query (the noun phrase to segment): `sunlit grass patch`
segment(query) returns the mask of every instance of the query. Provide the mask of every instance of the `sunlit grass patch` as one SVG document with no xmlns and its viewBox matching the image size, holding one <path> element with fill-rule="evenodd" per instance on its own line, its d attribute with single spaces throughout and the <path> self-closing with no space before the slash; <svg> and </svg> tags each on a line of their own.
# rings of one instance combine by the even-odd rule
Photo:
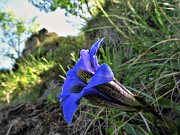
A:
<svg viewBox="0 0 180 135">
<path fill-rule="evenodd" d="M 60 38 L 54 37 L 56 38 L 51 38 L 46 40 L 43 44 L 36 48 L 28 51 L 28 54 L 19 58 L 16 64 L 16 68 L 10 71 L 5 72 L 0 74 L 1 85 L 0 90 L 0 100 L 2 104 L 4 104 L 14 102 L 25 102 L 38 101 L 40 97 L 43 93 L 49 86 L 47 85 L 53 80 L 60 79 L 62 80 L 59 76 L 65 75 L 65 71 L 71 64 L 72 63 L 71 54 L 78 55 L 75 53 L 79 50 L 80 46 L 81 46 L 85 45 L 82 43 L 81 37 L 66 37 L 68 38 L 58 37 Z M 53 101 L 55 100 L 51 98 L 53 97 L 48 97 L 49 102 Z M 53 96 L 54 99 L 57 96 Z"/>
<path fill-rule="evenodd" d="M 30 60 L 29 58 L 29 61 L 25 60 L 18 66 L 20 67 L 18 71 L 16 72 L 11 71 L 10 73 L 6 73 L 6 75 L 1 74 L 1 82 L 2 82 L 4 87 L 2 87 L 1 94 L 1 100 L 5 102 L 10 103 L 11 99 L 16 99 L 20 98 L 22 94 L 30 94 L 30 93 L 32 90 L 32 86 L 37 85 L 43 81 L 41 77 L 40 79 L 40 74 L 47 70 L 48 70 L 54 66 L 54 63 L 46 61 L 47 60 L 43 59 L 36 60 L 32 55 Z"/>
</svg>

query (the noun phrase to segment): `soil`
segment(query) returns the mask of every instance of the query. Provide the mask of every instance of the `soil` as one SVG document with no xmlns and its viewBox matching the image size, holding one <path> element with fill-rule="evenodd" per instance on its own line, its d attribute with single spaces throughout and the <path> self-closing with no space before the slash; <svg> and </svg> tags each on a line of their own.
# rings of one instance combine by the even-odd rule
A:
<svg viewBox="0 0 180 135">
<path fill-rule="evenodd" d="M 87 115 L 83 113 L 83 117 L 82 118 L 81 111 L 87 109 L 87 108 L 82 106 L 76 113 L 75 116 L 76 121 L 73 121 L 73 123 L 69 125 L 68 125 L 64 119 L 62 111 L 59 103 L 57 103 L 53 105 L 46 105 L 44 101 L 36 103 L 23 103 L 11 106 L 9 106 L 5 107 L 0 110 L 0 135 L 82 135 L 86 132 L 87 135 L 94 135 L 92 134 L 98 135 L 100 130 L 101 126 L 95 125 L 93 124 L 87 131 L 88 124 L 91 123 L 92 119 Z"/>
<path fill-rule="evenodd" d="M 67 125 L 63 119 L 61 110 L 60 109 L 58 104 L 56 104 L 48 108 L 46 104 L 42 102 L 40 103 L 23 103 L 13 106 L 9 106 L 4 108 L 0 110 L 0 135 L 21 135 L 26 134 L 30 135 L 32 134 L 36 135 L 45 134 L 49 134 L 62 133 L 62 134 L 66 132 L 65 129 L 67 128 L 59 128 L 63 126 L 63 125 Z"/>
</svg>

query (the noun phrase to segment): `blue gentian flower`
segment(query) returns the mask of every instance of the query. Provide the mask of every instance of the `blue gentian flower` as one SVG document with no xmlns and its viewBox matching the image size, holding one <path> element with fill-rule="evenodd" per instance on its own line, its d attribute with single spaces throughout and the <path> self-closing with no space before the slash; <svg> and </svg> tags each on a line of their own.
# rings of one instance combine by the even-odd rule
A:
<svg viewBox="0 0 180 135">
<path fill-rule="evenodd" d="M 115 80 L 114 75 L 112 71 L 108 65 L 104 63 L 101 65 L 98 64 L 98 59 L 96 55 L 97 52 L 103 41 L 103 39 L 101 39 L 94 43 L 90 50 L 81 50 L 80 54 L 80 58 L 76 64 L 75 64 L 74 68 L 69 70 L 67 73 L 67 77 L 62 88 L 62 93 L 57 97 L 59 98 L 63 108 L 63 113 L 65 118 L 69 125 L 72 121 L 72 119 L 75 112 L 78 107 L 79 103 L 80 100 L 84 97 L 93 102 L 95 102 L 101 105 L 117 107 L 127 111 L 131 110 L 135 110 L 129 105 L 138 106 L 140 102 L 136 102 L 135 98 L 134 98 L 132 93 L 129 91 L 123 86 Z"/>
<path fill-rule="evenodd" d="M 80 99 L 85 96 L 90 95 L 99 95 L 103 96 L 100 91 L 97 90 L 94 86 L 112 81 L 114 77 L 113 73 L 110 68 L 107 64 L 102 64 L 101 67 L 98 63 L 98 60 L 96 54 L 98 50 L 102 43 L 103 39 L 100 39 L 92 46 L 90 50 L 81 50 L 80 54 L 80 58 L 78 62 L 75 64 L 74 68 L 69 70 L 67 73 L 67 77 L 62 88 L 62 92 L 58 97 L 62 103 L 64 116 L 69 125 L 70 124 L 72 120 L 73 115 L 75 112 L 79 104 Z"/>
</svg>

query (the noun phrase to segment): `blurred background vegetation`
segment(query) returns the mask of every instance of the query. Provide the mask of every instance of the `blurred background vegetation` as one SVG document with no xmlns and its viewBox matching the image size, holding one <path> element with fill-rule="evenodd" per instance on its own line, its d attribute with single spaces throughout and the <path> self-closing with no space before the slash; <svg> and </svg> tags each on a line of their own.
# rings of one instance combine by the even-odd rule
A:
<svg viewBox="0 0 180 135">
<path fill-rule="evenodd" d="M 72 0 L 61 1 L 51 0 L 38 2 L 34 0 L 29 0 L 34 6 L 47 12 L 53 12 L 59 7 L 66 10 L 67 15 L 71 14 L 82 17 L 86 22 L 86 25 L 82 28 L 81 33 L 77 36 L 60 37 L 55 33 L 49 32 L 46 28 L 36 31 L 37 25 L 34 24 L 27 28 L 24 25 L 25 22 L 14 17 L 12 13 L 0 12 L 0 24 L 4 36 L 2 40 L 6 41 L 8 45 L 15 49 L 18 54 L 5 53 L 5 57 L 10 57 L 16 60 L 11 70 L 2 69 L 0 72 L 0 103 L 2 107 L 20 103 L 39 102 L 43 101 L 48 105 L 52 106 L 59 103 L 56 95 L 61 92 L 61 87 L 66 76 L 66 71 L 73 66 L 79 57 L 79 50 L 88 48 L 99 38 L 105 37 L 105 42 L 100 51 L 99 61 L 109 64 L 118 80 L 135 94 L 140 96 L 153 105 L 158 112 L 162 113 L 172 119 L 180 126 L 180 2 L 177 0 L 142 0 L 138 1 L 130 0 L 125 1 L 119 0 L 102 0 L 94 1 L 82 0 L 70 1 Z M 74 125 L 66 131 L 66 133 L 77 134 L 102 134 L 123 135 L 127 134 L 136 135 L 140 135 L 169 134 L 169 132 L 148 113 L 144 113 L 140 115 L 137 113 L 125 113 L 118 109 L 106 108 L 95 106 L 84 100 L 83 101 L 74 120 Z M 26 46 L 23 51 L 19 51 L 20 42 L 25 42 Z M 27 40 L 21 38 L 27 33 L 32 33 Z M 91 17 L 86 17 L 87 12 Z"/>
</svg>

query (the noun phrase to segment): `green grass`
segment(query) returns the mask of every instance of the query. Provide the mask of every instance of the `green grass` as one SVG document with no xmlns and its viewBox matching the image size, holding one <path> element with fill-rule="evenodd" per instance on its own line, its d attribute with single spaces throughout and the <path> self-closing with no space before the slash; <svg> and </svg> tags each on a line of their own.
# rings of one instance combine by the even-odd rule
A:
<svg viewBox="0 0 180 135">
<path fill-rule="evenodd" d="M 100 4 L 97 4 L 102 12 L 98 14 L 104 16 L 99 19 L 100 24 L 96 23 L 86 31 L 88 35 L 93 35 L 88 33 L 94 33 L 98 38 L 97 32 L 101 35 L 104 29 L 113 29 L 117 31 L 118 35 L 114 40 L 121 40 L 120 44 L 106 44 L 105 48 L 101 49 L 102 56 L 100 61 L 109 64 L 118 80 L 130 90 L 134 93 L 142 97 L 156 108 L 156 110 L 169 117 L 178 123 L 180 120 L 179 118 L 174 119 L 170 114 L 178 117 L 180 113 L 179 109 L 180 107 L 180 99 L 179 101 L 180 93 L 179 82 L 180 72 L 180 39 L 179 35 L 180 31 L 180 21 L 179 14 L 180 8 L 178 4 L 171 4 L 166 1 L 162 1 L 150 0 L 152 1 L 142 0 L 141 2 L 129 1 L 119 1 L 119 3 L 112 6 L 108 0 L 109 8 L 103 9 Z M 92 114 L 95 118 L 100 119 L 106 118 L 105 120 L 109 126 L 106 130 L 108 134 L 117 135 L 127 133 L 132 135 L 163 134 L 161 133 L 168 134 L 168 129 L 164 127 L 149 114 L 147 113 L 140 114 L 136 113 L 124 113 L 120 110 L 114 109 L 110 109 L 106 115 L 98 116 Z M 107 43 L 110 39 L 111 35 L 107 35 L 106 37 Z M 102 108 L 98 108 L 100 113 Z M 98 22 L 97 17 L 94 21 Z M 175 134 L 175 128 L 172 132 Z"/>
</svg>

